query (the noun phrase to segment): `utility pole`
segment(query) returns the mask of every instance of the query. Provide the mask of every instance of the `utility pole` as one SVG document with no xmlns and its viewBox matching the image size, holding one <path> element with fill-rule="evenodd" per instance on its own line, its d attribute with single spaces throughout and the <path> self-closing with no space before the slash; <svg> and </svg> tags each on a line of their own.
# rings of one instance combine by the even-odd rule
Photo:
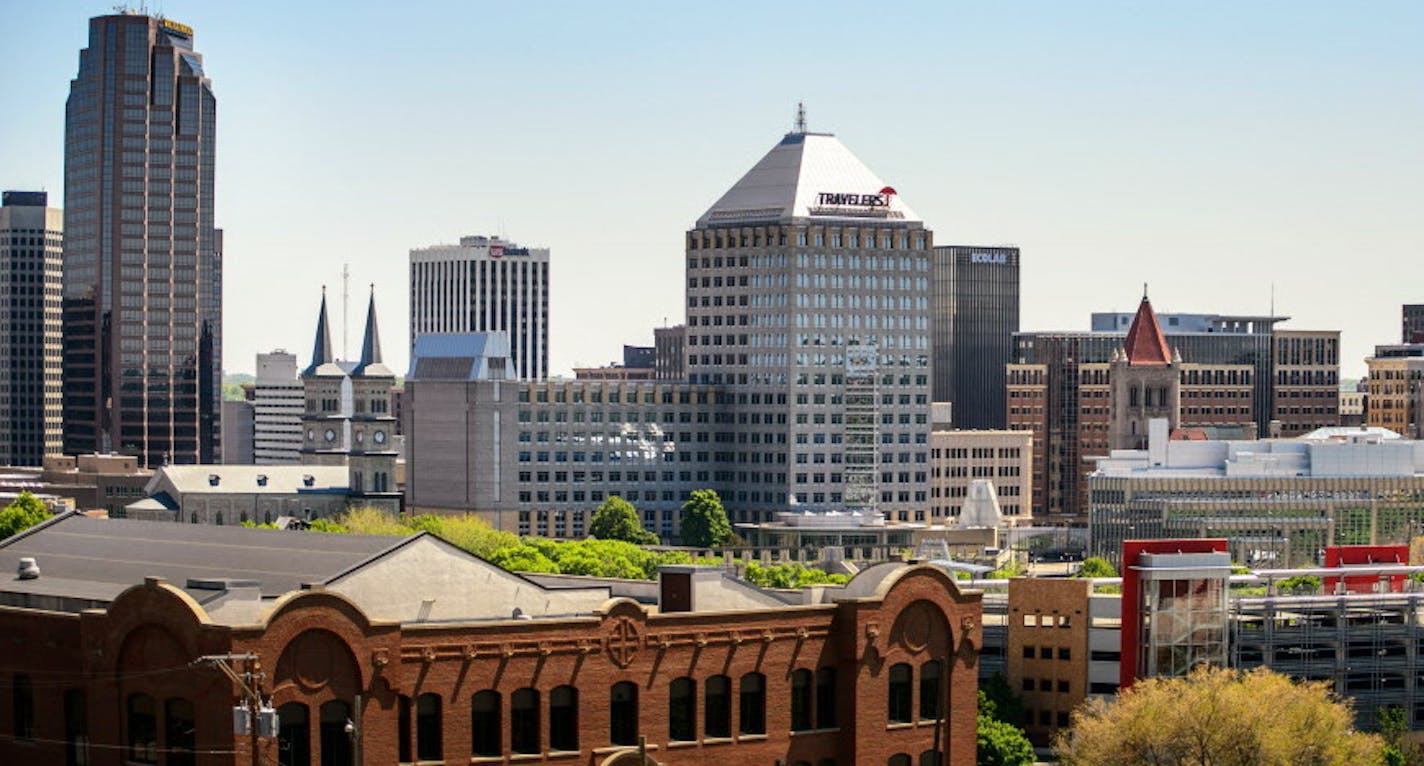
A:
<svg viewBox="0 0 1424 766">
<path fill-rule="evenodd" d="M 238 686 L 243 698 L 242 703 L 234 711 L 234 735 L 248 735 L 253 766 L 261 766 L 259 746 L 261 737 L 276 738 L 280 725 L 274 709 L 262 702 L 260 680 L 264 678 L 258 656 L 251 653 L 240 654 L 206 655 L 195 659 L 190 665 L 207 664 L 219 670 Z M 243 670 L 240 674 L 230 663 L 243 663 Z M 235 713 L 241 709 L 245 715 L 241 717 Z"/>
</svg>

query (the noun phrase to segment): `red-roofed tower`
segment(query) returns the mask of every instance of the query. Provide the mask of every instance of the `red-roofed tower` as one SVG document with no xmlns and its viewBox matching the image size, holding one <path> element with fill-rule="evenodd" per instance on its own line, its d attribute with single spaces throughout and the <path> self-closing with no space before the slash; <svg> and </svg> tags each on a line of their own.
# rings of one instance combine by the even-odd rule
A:
<svg viewBox="0 0 1424 766">
<path fill-rule="evenodd" d="M 1169 346 L 1144 288 L 1143 297 L 1120 352 L 1114 354 L 1109 371 L 1111 386 L 1111 421 L 1109 441 L 1111 449 L 1145 449 L 1147 445 L 1149 420 L 1167 419 L 1169 431 L 1180 426 L 1180 399 L 1181 359 Z"/>
</svg>

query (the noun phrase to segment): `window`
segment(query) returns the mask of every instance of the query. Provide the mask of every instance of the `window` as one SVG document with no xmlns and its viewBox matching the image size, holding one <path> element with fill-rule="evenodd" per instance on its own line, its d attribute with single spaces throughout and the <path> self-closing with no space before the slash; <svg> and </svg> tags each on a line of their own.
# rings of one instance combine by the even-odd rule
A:
<svg viewBox="0 0 1424 766">
<path fill-rule="evenodd" d="M 190 701 L 180 698 L 166 700 L 165 707 L 165 725 L 164 730 L 165 746 L 168 750 L 165 762 L 171 766 L 193 766 L 196 761 L 194 750 L 196 743 L 195 730 L 195 717 L 193 705 Z"/>
<path fill-rule="evenodd" d="M 281 755 L 279 762 L 280 766 L 310 766 L 310 748 L 308 718 L 308 708 L 301 703 L 291 702 L 278 707 L 279 726 L 278 741 L 278 751 Z"/>
<path fill-rule="evenodd" d="M 528 754 L 539 753 L 541 749 L 540 740 L 539 692 L 531 688 L 523 688 L 511 693 L 511 749 L 512 753 Z"/>
<path fill-rule="evenodd" d="M 889 683 L 888 694 L 888 716 L 891 723 L 907 723 L 912 721 L 912 670 L 910 664 L 900 663 L 891 667 L 888 676 Z"/>
<path fill-rule="evenodd" d="M 941 679 L 942 665 L 938 660 L 931 660 L 921 665 L 920 674 L 920 719 L 925 720 L 935 720 L 941 716 L 941 709 L 944 696 L 943 687 Z"/>
<path fill-rule="evenodd" d="M 32 740 L 35 736 L 35 717 L 33 689 L 29 676 L 25 674 L 14 674 L 12 688 L 13 731 L 15 739 L 26 740 Z"/>
<path fill-rule="evenodd" d="M 410 697 L 400 694 L 398 701 L 398 760 L 403 763 L 413 762 L 411 709 L 412 705 Z"/>
<path fill-rule="evenodd" d="M 435 693 L 423 693 L 416 698 L 416 751 L 417 759 L 423 761 L 438 761 L 443 759 L 442 740 L 441 698 Z"/>
<path fill-rule="evenodd" d="M 805 731 L 813 728 L 812 708 L 813 698 L 813 673 L 805 668 L 793 671 L 791 678 L 791 731 Z"/>
<path fill-rule="evenodd" d="M 739 710 L 739 729 L 741 734 L 766 734 L 765 718 L 766 701 L 765 676 L 759 673 L 750 673 L 743 676 L 740 681 Z"/>
<path fill-rule="evenodd" d="M 610 692 L 610 742 L 615 745 L 637 745 L 638 715 L 638 691 L 636 685 L 627 681 L 614 684 Z"/>
<path fill-rule="evenodd" d="M 87 766 L 89 760 L 87 730 L 87 702 L 85 690 L 71 688 L 63 693 L 63 706 L 65 722 L 65 766 Z"/>
<path fill-rule="evenodd" d="M 919 757 L 919 766 L 943 766 L 943 757 L 942 753 L 932 750 L 924 750 Z"/>
<path fill-rule="evenodd" d="M 553 689 L 550 695 L 550 715 L 549 726 L 550 748 L 556 751 L 575 751 L 579 750 L 578 737 L 577 691 L 573 686 L 563 685 Z"/>
<path fill-rule="evenodd" d="M 730 678 L 723 675 L 710 677 L 704 684 L 704 736 L 711 738 L 724 738 L 730 736 Z"/>
<path fill-rule="evenodd" d="M 816 678 L 816 729 L 828 729 L 837 727 L 837 711 L 836 670 L 830 666 L 817 671 Z"/>
<path fill-rule="evenodd" d="M 891 756 L 887 762 L 887 766 L 913 766 L 911 757 L 908 754 L 900 753 Z"/>
<path fill-rule="evenodd" d="M 129 696 L 127 703 L 127 742 L 130 761 L 145 764 L 157 763 L 157 727 L 156 704 L 154 698 L 146 694 L 136 693 Z"/>
<path fill-rule="evenodd" d="M 319 709 L 319 739 L 321 751 L 321 761 L 323 765 L 351 764 L 354 756 L 352 736 L 345 730 L 352 717 L 352 706 L 343 700 L 331 700 L 322 704 Z"/>
<path fill-rule="evenodd" d="M 695 726 L 695 683 L 691 678 L 683 677 L 672 680 L 670 685 L 668 718 L 669 726 L 669 739 L 675 741 L 690 741 L 696 739 Z"/>
<path fill-rule="evenodd" d="M 472 744 L 472 756 L 498 756 L 502 754 L 502 745 L 501 698 L 499 692 L 492 690 L 483 690 L 473 695 L 471 708 Z M 521 752 L 515 748 L 514 752 Z"/>
</svg>

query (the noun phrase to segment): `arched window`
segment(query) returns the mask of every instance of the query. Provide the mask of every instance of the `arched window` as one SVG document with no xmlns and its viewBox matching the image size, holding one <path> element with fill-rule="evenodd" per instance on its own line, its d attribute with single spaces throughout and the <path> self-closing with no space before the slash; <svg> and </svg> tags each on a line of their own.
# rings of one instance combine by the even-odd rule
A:
<svg viewBox="0 0 1424 766">
<path fill-rule="evenodd" d="M 683 677 L 672 680 L 669 692 L 669 709 L 668 713 L 669 739 L 673 741 L 691 741 L 696 739 L 695 712 L 695 683 L 691 678 Z"/>
<path fill-rule="evenodd" d="M 907 723 L 912 721 L 912 667 L 904 662 L 891 666 L 888 675 L 888 717 L 890 722 L 900 722 Z"/>
<path fill-rule="evenodd" d="M 791 717 L 791 729 L 796 732 L 813 729 L 813 718 L 812 714 L 814 677 L 812 671 L 805 669 L 797 669 L 791 673 L 791 697 L 790 701 Z"/>
<path fill-rule="evenodd" d="M 352 718 L 352 709 L 350 704 L 341 700 L 330 700 L 319 707 L 319 736 L 321 761 L 322 766 L 351 766 L 354 757 L 352 735 L 345 729 Z"/>
<path fill-rule="evenodd" d="M 539 697 L 539 692 L 531 688 L 523 688 L 511 693 L 511 749 L 513 753 L 532 754 L 541 752 Z"/>
<path fill-rule="evenodd" d="M 499 692 L 492 690 L 482 690 L 472 697 L 472 756 L 498 756 L 502 754 L 501 698 Z"/>
<path fill-rule="evenodd" d="M 922 720 L 934 720 L 940 718 L 944 696 L 944 689 L 941 678 L 942 663 L 937 660 L 931 660 L 922 664 L 920 670 L 920 686 L 919 715 Z"/>
<path fill-rule="evenodd" d="M 816 695 L 815 716 L 817 729 L 828 729 L 837 727 L 837 706 L 836 669 L 832 667 L 826 667 L 818 670 L 816 674 Z"/>
<path fill-rule="evenodd" d="M 195 524 L 199 523 L 198 515 L 195 511 L 190 514 L 190 523 Z"/>
<path fill-rule="evenodd" d="M 220 511 L 215 514 L 215 525 L 220 526 L 224 526 L 224 518 L 223 513 Z"/>
<path fill-rule="evenodd" d="M 242 511 L 240 515 L 240 524 L 245 524 L 249 521 L 249 517 L 246 511 Z"/>
<path fill-rule="evenodd" d="M 924 750 L 919 757 L 919 766 L 943 766 L 943 754 L 934 750 Z"/>
<path fill-rule="evenodd" d="M 610 692 L 610 742 L 615 745 L 637 745 L 638 727 L 638 690 L 635 684 L 625 681 L 613 685 Z"/>
<path fill-rule="evenodd" d="M 419 761 L 443 761 L 441 701 L 440 695 L 433 693 L 423 693 L 416 698 L 416 756 Z"/>
<path fill-rule="evenodd" d="M 165 701 L 165 724 L 164 729 L 165 747 L 169 750 L 165 762 L 170 766 L 193 766 L 195 759 L 194 749 L 196 744 L 194 707 L 190 701 L 180 698 L 173 698 Z"/>
<path fill-rule="evenodd" d="M 723 738 L 730 737 L 730 678 L 724 675 L 709 677 L 704 683 L 704 736 L 710 738 Z"/>
<path fill-rule="evenodd" d="M 153 697 L 139 692 L 129 696 L 127 703 L 127 739 L 129 760 L 137 763 L 150 764 L 157 762 L 157 722 L 156 703 Z"/>
<path fill-rule="evenodd" d="M 263 519 L 264 524 L 273 524 L 273 518 L 272 514 L 269 510 L 268 512 L 264 512 Z"/>
<path fill-rule="evenodd" d="M 898 753 L 890 757 L 887 762 L 887 766 L 913 766 L 912 759 L 908 754 Z"/>
<path fill-rule="evenodd" d="M 748 673 L 741 678 L 739 700 L 739 730 L 741 734 L 765 734 L 766 689 L 765 676 L 759 673 Z"/>
<path fill-rule="evenodd" d="M 278 707 L 279 724 L 277 758 L 278 766 L 310 766 L 310 749 L 308 715 L 308 707 L 302 703 L 291 702 Z"/>
<path fill-rule="evenodd" d="M 549 729 L 550 749 L 557 751 L 575 751 L 579 750 L 578 737 L 578 692 L 573 686 L 563 685 L 554 688 L 550 694 L 550 712 Z"/>
</svg>

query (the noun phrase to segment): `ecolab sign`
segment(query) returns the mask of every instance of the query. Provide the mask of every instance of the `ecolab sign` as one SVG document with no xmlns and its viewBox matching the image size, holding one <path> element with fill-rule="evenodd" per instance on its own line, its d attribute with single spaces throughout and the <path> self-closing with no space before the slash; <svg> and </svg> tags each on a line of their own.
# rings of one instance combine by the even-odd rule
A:
<svg viewBox="0 0 1424 766">
<path fill-rule="evenodd" d="M 1008 264 L 1008 254 L 1000 253 L 972 253 L 970 256 L 970 262 L 976 264 Z"/>
</svg>

